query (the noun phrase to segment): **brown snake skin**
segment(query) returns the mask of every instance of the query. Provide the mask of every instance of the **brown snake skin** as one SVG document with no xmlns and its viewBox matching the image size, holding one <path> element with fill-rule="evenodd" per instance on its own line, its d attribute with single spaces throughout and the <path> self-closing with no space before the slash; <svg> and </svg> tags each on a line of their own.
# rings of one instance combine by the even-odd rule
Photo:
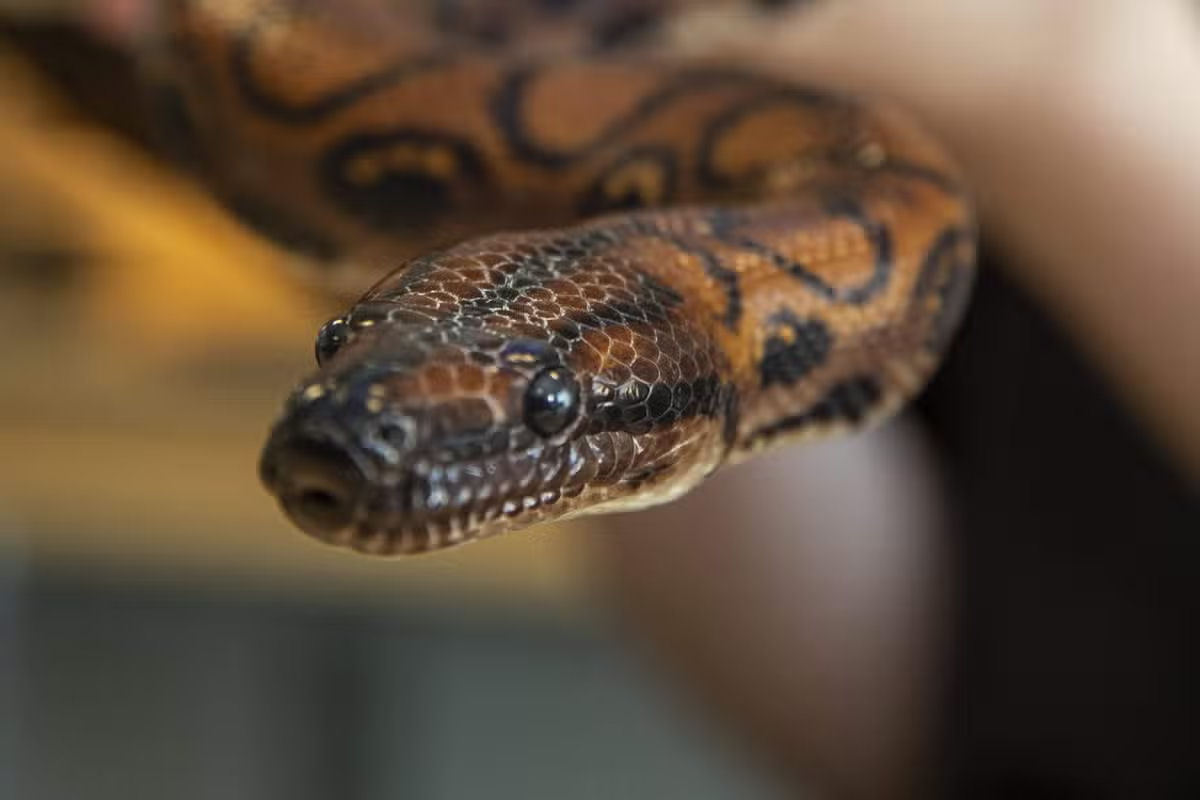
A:
<svg viewBox="0 0 1200 800">
<path fill-rule="evenodd" d="M 655 25 L 685 0 L 646 2 L 463 0 L 317 2 L 192 0 L 171 5 L 151 68 L 161 89 L 155 96 L 172 141 L 236 210 L 267 233 L 312 257 L 332 284 L 372 263 L 404 263 L 319 334 L 319 369 L 295 390 L 262 455 L 262 480 L 299 527 L 324 540 L 374 554 L 421 552 L 577 513 L 632 509 L 677 498 L 721 466 L 782 442 L 862 427 L 891 415 L 926 382 L 959 322 L 972 282 L 975 238 L 972 213 L 955 166 L 938 144 L 896 111 L 809 87 L 710 66 L 680 65 L 653 47 Z"/>
</svg>

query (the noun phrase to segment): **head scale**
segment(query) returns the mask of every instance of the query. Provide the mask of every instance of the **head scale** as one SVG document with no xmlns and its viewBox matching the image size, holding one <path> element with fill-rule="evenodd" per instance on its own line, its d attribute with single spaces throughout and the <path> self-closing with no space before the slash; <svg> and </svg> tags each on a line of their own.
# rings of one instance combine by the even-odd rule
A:
<svg viewBox="0 0 1200 800">
<path fill-rule="evenodd" d="M 619 260 L 556 257 L 574 243 L 551 240 L 516 252 L 503 241 L 486 240 L 467 253 L 460 248 L 411 265 L 380 285 L 348 315 L 329 322 L 317 337 L 318 372 L 294 392 L 264 451 L 260 470 L 265 484 L 300 528 L 326 541 L 380 554 L 429 550 L 579 512 L 660 502 L 683 492 L 716 466 L 725 451 L 725 417 L 732 405 L 732 390 L 720 380 L 715 346 L 675 308 L 678 299 Z"/>
</svg>

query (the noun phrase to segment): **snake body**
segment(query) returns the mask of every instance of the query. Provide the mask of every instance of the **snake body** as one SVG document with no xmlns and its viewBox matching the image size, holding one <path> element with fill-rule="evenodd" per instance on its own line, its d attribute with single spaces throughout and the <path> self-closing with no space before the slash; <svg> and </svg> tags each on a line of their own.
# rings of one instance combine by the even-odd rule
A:
<svg viewBox="0 0 1200 800">
<path fill-rule="evenodd" d="M 958 169 L 940 146 L 898 111 L 824 90 L 712 66 L 686 65 L 596 35 L 597 27 L 621 28 L 603 15 L 683 4 L 505 2 L 469 0 L 403 4 L 359 2 L 352 13 L 294 0 L 196 1 L 174 5 L 157 67 L 160 105 L 177 141 L 230 204 L 258 226 L 325 265 L 328 280 L 345 282 L 347 265 L 402 262 L 317 337 L 319 369 L 293 392 L 260 462 L 264 483 L 299 527 L 324 540 L 378 555 L 426 551 L 569 515 L 639 508 L 677 498 L 720 467 L 782 443 L 860 428 L 895 413 L 929 378 L 960 320 L 972 282 L 975 240 L 971 208 Z M 504 28 L 511 20 L 534 25 L 528 37 Z"/>
</svg>

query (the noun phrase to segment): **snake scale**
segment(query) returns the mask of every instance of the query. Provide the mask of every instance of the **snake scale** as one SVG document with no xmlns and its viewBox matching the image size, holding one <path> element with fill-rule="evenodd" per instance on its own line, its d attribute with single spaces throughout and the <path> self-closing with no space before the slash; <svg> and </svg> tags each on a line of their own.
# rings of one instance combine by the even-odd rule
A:
<svg viewBox="0 0 1200 800">
<path fill-rule="evenodd" d="M 155 106 L 173 145 L 246 220 L 309 258 L 329 284 L 353 284 L 377 264 L 402 264 L 318 333 L 318 369 L 293 391 L 261 457 L 261 478 L 297 526 L 322 540 L 375 554 L 423 552 L 569 515 L 639 508 L 677 498 L 719 468 L 776 445 L 863 427 L 893 414 L 928 381 L 962 316 L 974 274 L 973 212 L 958 169 L 943 149 L 899 111 L 829 91 L 709 64 L 679 63 L 654 42 L 664 20 L 696 0 L 358 0 L 338 4 L 291 0 L 179 0 L 163 7 L 162 36 L 151 59 Z"/>
</svg>

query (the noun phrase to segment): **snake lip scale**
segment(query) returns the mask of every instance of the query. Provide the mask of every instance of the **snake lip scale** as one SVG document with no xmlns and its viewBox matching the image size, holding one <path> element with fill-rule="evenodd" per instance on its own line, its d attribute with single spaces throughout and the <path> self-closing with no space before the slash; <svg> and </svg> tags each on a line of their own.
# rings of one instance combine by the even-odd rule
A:
<svg viewBox="0 0 1200 800">
<path fill-rule="evenodd" d="M 578 0 L 568 8 L 532 0 L 468 0 L 453 4 L 364 0 L 353 12 L 298 0 L 178 0 L 165 11 L 167 33 L 146 63 L 177 146 L 228 204 L 255 228 L 307 257 L 330 287 L 374 284 L 349 310 L 323 326 L 316 340 L 318 369 L 294 389 L 259 461 L 262 481 L 297 526 L 323 541 L 377 555 L 425 552 L 567 516 L 638 509 L 677 498 L 720 468 L 784 443 L 861 429 L 891 416 L 928 382 L 961 321 L 973 282 L 976 238 L 972 206 L 954 159 L 908 116 L 890 106 L 735 70 L 690 66 L 594 32 L 623 29 L 607 2 Z M 643 0 L 638 41 L 644 43 L 653 15 L 696 0 Z M 368 267 L 381 262 L 400 265 L 380 280 Z"/>
</svg>

